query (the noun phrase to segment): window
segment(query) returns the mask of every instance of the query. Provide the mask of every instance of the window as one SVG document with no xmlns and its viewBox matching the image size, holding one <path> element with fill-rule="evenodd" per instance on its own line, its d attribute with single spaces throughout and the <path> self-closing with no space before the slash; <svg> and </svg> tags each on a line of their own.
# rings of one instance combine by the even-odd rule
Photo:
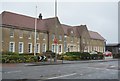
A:
<svg viewBox="0 0 120 81">
<path fill-rule="evenodd" d="M 14 42 L 10 42 L 9 47 L 9 51 L 11 52 L 15 52 L 15 43 Z"/>
<path fill-rule="evenodd" d="M 38 42 L 36 45 L 36 53 L 40 53 L 40 44 Z"/>
<path fill-rule="evenodd" d="M 62 40 L 62 36 L 60 34 L 59 36 L 59 40 L 61 41 Z"/>
<path fill-rule="evenodd" d="M 23 42 L 19 42 L 19 53 L 23 53 Z"/>
<path fill-rule="evenodd" d="M 59 45 L 59 52 L 62 52 L 62 45 Z"/>
<path fill-rule="evenodd" d="M 39 33 L 37 31 L 36 35 L 36 39 L 39 40 Z"/>
<path fill-rule="evenodd" d="M 46 52 L 46 44 L 43 44 L 42 48 L 42 52 Z"/>
<path fill-rule="evenodd" d="M 55 36 L 56 35 L 52 34 L 52 40 L 54 40 Z"/>
<path fill-rule="evenodd" d="M 29 32 L 28 35 L 28 39 L 31 39 L 31 32 Z"/>
<path fill-rule="evenodd" d="M 14 37 L 14 29 L 10 29 L 10 37 Z"/>
<path fill-rule="evenodd" d="M 55 52 L 55 46 L 56 45 L 52 44 L 52 52 Z"/>
<path fill-rule="evenodd" d="M 28 52 L 31 53 L 32 53 L 32 43 L 28 43 Z"/>
<path fill-rule="evenodd" d="M 21 30 L 19 30 L 19 38 L 23 38 L 23 31 Z"/>
</svg>

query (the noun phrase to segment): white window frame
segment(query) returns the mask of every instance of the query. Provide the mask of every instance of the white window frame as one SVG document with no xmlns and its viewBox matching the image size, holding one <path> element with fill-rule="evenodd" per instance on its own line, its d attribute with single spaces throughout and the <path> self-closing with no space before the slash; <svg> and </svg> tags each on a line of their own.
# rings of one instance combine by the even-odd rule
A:
<svg viewBox="0 0 120 81">
<path fill-rule="evenodd" d="M 23 53 L 24 49 L 24 43 L 23 42 L 19 42 L 19 46 L 18 44 L 19 48 L 19 53 Z M 22 47 L 21 50 L 23 51 L 20 51 L 20 43 L 21 45 L 22 43 Z"/>
<path fill-rule="evenodd" d="M 29 53 L 32 53 L 32 43 L 28 43 L 28 51 Z M 30 52 L 29 51 L 29 44 L 31 44 L 30 50 L 31 48 Z"/>
<path fill-rule="evenodd" d="M 40 53 L 40 43 L 36 43 L 36 53 Z M 38 48 L 37 46 L 38 44 Z"/>
<path fill-rule="evenodd" d="M 46 52 L 46 44 L 44 42 L 42 45 L 42 52 Z M 44 44 L 45 46 L 44 51 L 43 48 Z"/>
<path fill-rule="evenodd" d="M 52 44 L 52 52 L 55 52 L 55 44 Z M 53 47 L 54 45 L 54 49 Z"/>
<path fill-rule="evenodd" d="M 15 52 L 15 42 L 10 42 L 9 45 L 9 51 L 11 52 Z M 13 43 L 13 50 L 11 50 L 11 43 Z"/>
<path fill-rule="evenodd" d="M 62 53 L 62 44 L 59 44 L 58 47 L 58 52 L 61 53 Z M 59 50 L 59 46 L 61 46 L 61 50 Z"/>
</svg>

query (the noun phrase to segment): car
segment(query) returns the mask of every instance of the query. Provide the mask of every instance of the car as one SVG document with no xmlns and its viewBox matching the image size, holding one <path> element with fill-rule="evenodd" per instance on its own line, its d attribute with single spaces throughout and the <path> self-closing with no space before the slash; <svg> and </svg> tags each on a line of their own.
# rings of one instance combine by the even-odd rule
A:
<svg viewBox="0 0 120 81">
<path fill-rule="evenodd" d="M 112 52 L 108 51 L 107 51 L 102 54 L 107 57 L 111 57 L 112 56 Z"/>
</svg>

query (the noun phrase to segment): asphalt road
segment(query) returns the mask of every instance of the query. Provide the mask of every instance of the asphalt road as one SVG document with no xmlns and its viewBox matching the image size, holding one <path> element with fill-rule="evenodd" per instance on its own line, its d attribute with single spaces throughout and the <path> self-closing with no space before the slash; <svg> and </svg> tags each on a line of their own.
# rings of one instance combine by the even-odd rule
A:
<svg viewBox="0 0 120 81">
<path fill-rule="evenodd" d="M 52 65 L 47 65 L 41 66 L 43 65 L 37 66 L 29 66 L 25 64 L 20 64 L 13 66 L 15 65 L 11 66 L 6 66 L 2 67 L 2 78 L 5 79 L 34 79 L 50 80 L 53 79 L 118 79 L 118 71 L 120 71 L 120 68 L 118 68 L 118 61 L 110 61 L 106 62 L 99 62 L 79 63 L 80 62 L 76 63 L 68 64 Z"/>
</svg>

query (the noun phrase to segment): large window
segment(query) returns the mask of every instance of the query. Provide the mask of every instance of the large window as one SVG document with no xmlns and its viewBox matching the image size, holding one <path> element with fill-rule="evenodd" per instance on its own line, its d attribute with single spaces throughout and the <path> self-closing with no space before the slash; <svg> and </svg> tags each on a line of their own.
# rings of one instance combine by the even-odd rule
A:
<svg viewBox="0 0 120 81">
<path fill-rule="evenodd" d="M 9 45 L 9 51 L 11 52 L 15 52 L 15 43 L 14 42 L 10 42 Z"/>
<path fill-rule="evenodd" d="M 32 53 L 32 43 L 28 43 L 28 52 L 31 53 Z"/>
<path fill-rule="evenodd" d="M 36 45 L 36 53 L 40 53 L 40 44 L 38 42 Z"/>
<path fill-rule="evenodd" d="M 23 42 L 19 42 L 19 53 L 23 53 Z"/>
<path fill-rule="evenodd" d="M 10 37 L 14 37 L 14 29 L 10 29 Z"/>
<path fill-rule="evenodd" d="M 59 45 L 59 51 L 61 54 L 62 50 L 62 45 Z"/>
<path fill-rule="evenodd" d="M 56 45 L 52 44 L 52 52 L 55 52 L 55 46 Z"/>
<path fill-rule="evenodd" d="M 46 44 L 43 44 L 42 47 L 42 52 L 46 52 Z"/>
</svg>

